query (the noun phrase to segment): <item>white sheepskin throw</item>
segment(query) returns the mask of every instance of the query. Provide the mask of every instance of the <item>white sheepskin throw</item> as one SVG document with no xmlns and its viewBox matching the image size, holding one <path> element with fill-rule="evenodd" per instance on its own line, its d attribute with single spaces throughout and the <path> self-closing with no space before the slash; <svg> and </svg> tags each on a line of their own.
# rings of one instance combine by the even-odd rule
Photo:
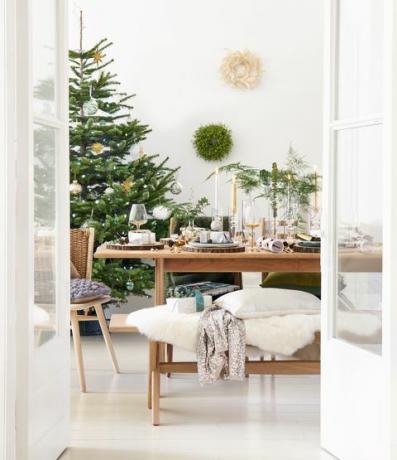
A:
<svg viewBox="0 0 397 460">
<path fill-rule="evenodd" d="M 320 330 L 320 315 L 312 315 L 295 314 L 284 316 L 276 316 L 268 318 L 261 318 L 244 320 L 246 331 L 246 344 L 254 346 L 269 353 L 291 356 L 299 349 L 313 342 L 315 333 Z M 192 314 L 182 314 L 170 312 L 165 305 L 151 308 L 146 308 L 132 313 L 128 316 L 127 323 L 136 327 L 142 334 L 146 335 L 149 339 L 169 343 L 189 351 L 195 352 L 197 340 L 200 313 Z"/>
<path fill-rule="evenodd" d="M 320 315 L 291 314 L 284 316 L 276 316 L 265 318 L 248 319 L 244 320 L 246 331 L 246 344 L 256 347 L 268 353 L 290 356 L 300 349 L 313 342 L 315 333 L 320 330 Z M 195 352 L 198 334 L 198 328 L 200 313 L 190 314 L 173 313 L 165 306 L 149 307 L 132 313 L 128 316 L 127 323 L 138 328 L 141 333 L 153 340 L 169 343 L 189 351 Z M 338 313 L 340 337 L 358 343 L 379 343 L 381 336 L 381 317 L 379 312 L 368 313 L 357 311 L 341 311 Z"/>
</svg>

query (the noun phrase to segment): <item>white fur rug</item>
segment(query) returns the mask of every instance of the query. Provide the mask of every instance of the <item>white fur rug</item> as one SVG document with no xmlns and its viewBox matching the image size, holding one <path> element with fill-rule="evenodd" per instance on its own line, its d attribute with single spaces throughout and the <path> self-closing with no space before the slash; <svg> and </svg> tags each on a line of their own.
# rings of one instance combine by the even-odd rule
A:
<svg viewBox="0 0 397 460">
<path fill-rule="evenodd" d="M 275 316 L 268 318 L 244 319 L 246 331 L 246 343 L 269 353 L 290 356 L 303 347 L 313 342 L 315 332 L 320 330 L 320 315 L 291 314 L 284 316 Z M 151 308 L 145 308 L 129 314 L 127 323 L 138 328 L 141 333 L 153 340 L 166 342 L 195 353 L 197 340 L 200 313 L 192 314 L 172 313 L 165 305 Z M 338 312 L 339 337 L 358 343 L 379 343 L 381 332 L 381 315 L 362 312 L 346 312 Z"/>
<path fill-rule="evenodd" d="M 255 346 L 269 353 L 285 355 L 291 355 L 301 348 L 311 343 L 314 339 L 315 332 L 320 330 L 320 315 L 309 315 L 296 314 L 284 316 L 244 320 L 246 329 L 246 341 L 247 345 Z M 147 308 L 131 313 L 127 320 L 128 324 L 137 327 L 141 333 L 153 340 L 166 342 L 195 353 L 197 340 L 200 313 L 192 314 L 182 314 L 170 312 L 165 305 L 151 308 Z"/>
</svg>

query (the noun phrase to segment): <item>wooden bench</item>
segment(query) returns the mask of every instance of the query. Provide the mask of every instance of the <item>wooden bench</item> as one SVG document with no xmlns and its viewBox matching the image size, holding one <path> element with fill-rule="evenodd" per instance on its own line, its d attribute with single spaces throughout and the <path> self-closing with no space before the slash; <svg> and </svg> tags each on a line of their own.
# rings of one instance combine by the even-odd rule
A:
<svg viewBox="0 0 397 460">
<path fill-rule="evenodd" d="M 110 332 L 121 333 L 139 333 L 138 329 L 135 327 L 127 324 L 127 320 L 128 314 L 113 314 L 110 321 L 109 328 Z"/>
<path fill-rule="evenodd" d="M 149 381 L 147 395 L 147 400 L 148 408 L 152 410 L 152 421 L 153 425 L 159 425 L 160 421 L 160 374 L 165 374 L 168 376 L 172 373 L 197 373 L 197 363 L 193 362 L 173 362 L 172 351 L 174 347 L 170 344 L 153 341 L 149 341 Z M 292 360 L 275 361 L 273 357 L 270 361 L 250 361 L 246 363 L 246 374 L 273 375 L 311 375 L 320 373 L 320 361 Z M 127 324 L 127 314 L 112 314 L 109 328 L 111 332 L 127 333 L 128 332 L 135 333 L 139 332 L 137 328 Z M 316 333 L 314 343 L 320 344 L 320 333 Z"/>
</svg>

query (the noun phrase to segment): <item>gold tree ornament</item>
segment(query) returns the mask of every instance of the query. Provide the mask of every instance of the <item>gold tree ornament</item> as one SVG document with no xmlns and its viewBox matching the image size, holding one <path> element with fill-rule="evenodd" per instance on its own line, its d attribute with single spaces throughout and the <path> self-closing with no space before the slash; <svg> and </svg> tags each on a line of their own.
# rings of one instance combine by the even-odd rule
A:
<svg viewBox="0 0 397 460">
<path fill-rule="evenodd" d="M 261 60 L 258 56 L 247 50 L 242 51 L 230 51 L 225 57 L 220 68 L 220 73 L 224 82 L 233 87 L 241 89 L 253 89 L 259 85 L 263 72 L 263 68 Z"/>
<path fill-rule="evenodd" d="M 104 150 L 104 146 L 101 143 L 97 142 L 98 143 L 95 143 L 90 146 L 90 150 L 91 150 L 93 154 L 98 155 L 102 154 Z"/>
<path fill-rule="evenodd" d="M 123 181 L 121 185 L 123 189 L 125 192 L 129 192 L 133 186 L 134 184 L 134 182 L 130 179 L 132 178 L 129 178 L 124 181 Z"/>
<path fill-rule="evenodd" d="M 105 54 L 98 50 L 96 50 L 93 54 L 93 59 L 94 61 L 97 65 L 102 62 L 102 61 L 105 56 Z"/>
</svg>

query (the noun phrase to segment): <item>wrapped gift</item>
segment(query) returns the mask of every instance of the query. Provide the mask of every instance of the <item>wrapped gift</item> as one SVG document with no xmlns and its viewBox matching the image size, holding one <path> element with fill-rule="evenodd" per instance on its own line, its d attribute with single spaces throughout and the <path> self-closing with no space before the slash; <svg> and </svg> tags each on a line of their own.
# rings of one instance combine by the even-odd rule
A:
<svg viewBox="0 0 397 460">
<path fill-rule="evenodd" d="M 185 313 L 183 314 L 192 313 L 196 312 L 196 297 L 190 297 L 178 298 L 172 297 L 166 299 L 167 306 L 172 312 L 177 313 Z"/>
<path fill-rule="evenodd" d="M 213 243 L 218 244 L 229 243 L 230 241 L 230 234 L 229 232 L 219 231 L 211 231 L 210 234 L 210 238 L 212 242 Z"/>
<path fill-rule="evenodd" d="M 130 244 L 141 245 L 154 243 L 156 242 L 156 238 L 155 233 L 148 231 L 129 231 L 128 238 Z"/>
</svg>

